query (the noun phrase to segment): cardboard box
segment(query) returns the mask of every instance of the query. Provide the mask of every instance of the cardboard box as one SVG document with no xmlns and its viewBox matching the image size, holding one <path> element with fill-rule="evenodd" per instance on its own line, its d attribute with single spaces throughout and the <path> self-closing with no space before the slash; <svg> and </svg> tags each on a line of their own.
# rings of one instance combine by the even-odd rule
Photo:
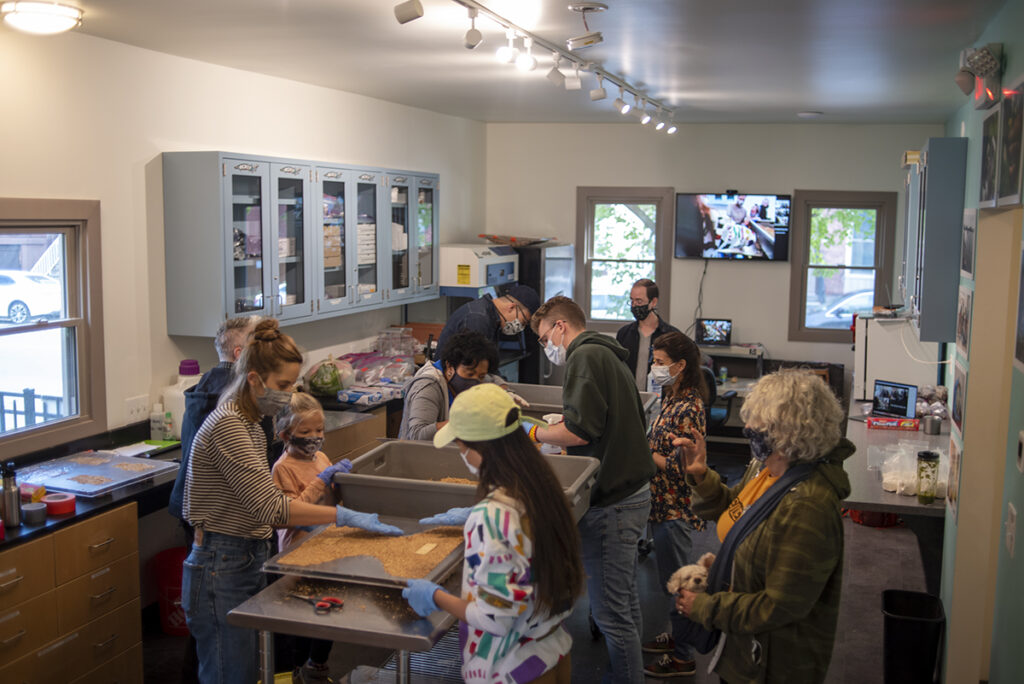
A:
<svg viewBox="0 0 1024 684">
<path fill-rule="evenodd" d="M 906 431 L 919 431 L 919 419 L 915 418 L 899 418 L 889 417 L 869 416 L 867 419 L 867 429 L 901 430 Z"/>
<path fill-rule="evenodd" d="M 296 252 L 296 239 L 293 237 L 278 238 L 278 256 L 283 257 L 288 257 L 295 256 Z"/>
<path fill-rule="evenodd" d="M 342 266 L 342 262 L 340 253 L 338 254 L 330 255 L 324 254 L 323 264 L 325 268 L 339 268 Z"/>
<path fill-rule="evenodd" d="M 323 228 L 323 233 L 325 238 L 340 238 L 340 225 L 325 225 Z"/>
</svg>

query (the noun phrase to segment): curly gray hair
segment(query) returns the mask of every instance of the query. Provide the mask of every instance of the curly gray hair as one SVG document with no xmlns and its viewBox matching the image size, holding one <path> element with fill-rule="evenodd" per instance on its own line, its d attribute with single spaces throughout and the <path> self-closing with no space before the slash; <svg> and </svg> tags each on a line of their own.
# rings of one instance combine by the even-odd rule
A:
<svg viewBox="0 0 1024 684">
<path fill-rule="evenodd" d="M 751 428 L 767 432 L 774 448 L 793 462 L 812 462 L 819 459 L 839 442 L 844 414 L 837 398 L 821 377 L 802 369 L 782 369 L 760 379 L 752 388 L 749 395 L 744 399 L 740 414 L 744 422 Z"/>
</svg>

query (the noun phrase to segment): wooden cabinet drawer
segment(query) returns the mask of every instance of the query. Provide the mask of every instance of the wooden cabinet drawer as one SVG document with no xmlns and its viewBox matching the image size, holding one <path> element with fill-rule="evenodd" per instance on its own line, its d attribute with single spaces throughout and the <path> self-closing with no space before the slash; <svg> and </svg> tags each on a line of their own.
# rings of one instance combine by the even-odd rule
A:
<svg viewBox="0 0 1024 684">
<path fill-rule="evenodd" d="M 134 599 L 119 608 L 89 623 L 75 631 L 80 637 L 73 642 L 72 670 L 68 672 L 68 679 L 94 669 L 134 645 L 141 642 L 141 600 Z"/>
<path fill-rule="evenodd" d="M 49 591 L 38 597 L 22 603 L 0 613 L 0 663 L 10 662 L 37 649 L 58 636 L 56 591 Z"/>
<path fill-rule="evenodd" d="M 73 684 L 137 684 L 143 681 L 143 645 L 139 643 L 82 677 L 73 680 Z"/>
<path fill-rule="evenodd" d="M 54 555 L 52 534 L 41 539 L 23 544 L 9 550 L 0 553 L 0 613 L 15 605 L 39 595 L 54 588 Z"/>
<path fill-rule="evenodd" d="M 60 611 L 58 618 L 59 633 L 69 632 L 139 596 L 139 568 L 138 555 L 134 553 L 105 567 L 86 574 L 57 588 L 57 594 Z"/>
<path fill-rule="evenodd" d="M 89 572 L 105 567 L 121 557 L 138 551 L 138 531 L 137 506 L 133 503 L 97 516 L 54 533 L 54 551 L 56 566 L 56 584 L 60 585 Z"/>
</svg>

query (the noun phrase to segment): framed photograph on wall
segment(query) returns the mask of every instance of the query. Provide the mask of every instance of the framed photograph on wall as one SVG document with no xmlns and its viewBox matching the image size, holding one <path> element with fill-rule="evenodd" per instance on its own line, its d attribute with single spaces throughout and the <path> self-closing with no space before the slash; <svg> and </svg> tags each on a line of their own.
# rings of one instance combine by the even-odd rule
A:
<svg viewBox="0 0 1024 684">
<path fill-rule="evenodd" d="M 998 191 L 997 206 L 1009 206 L 1021 204 L 1022 180 L 1022 163 L 1024 163 L 1024 146 L 1022 146 L 1022 135 L 1024 135 L 1024 78 L 1017 81 L 1011 88 L 1004 90 L 1003 100 L 1000 106 L 1001 111 L 1000 118 L 1001 131 L 1000 138 Z"/>
<path fill-rule="evenodd" d="M 958 305 L 958 309 L 956 321 L 956 346 L 962 357 L 967 360 L 970 341 L 972 307 L 973 291 L 967 288 L 961 286 L 959 290 Z"/>
<path fill-rule="evenodd" d="M 977 210 L 973 209 L 964 210 L 962 237 L 960 275 L 973 280 L 974 274 L 974 258 L 976 239 L 977 215 Z"/>
<path fill-rule="evenodd" d="M 965 368 L 958 362 L 955 365 L 953 394 L 951 405 L 951 415 L 954 427 L 962 436 L 964 424 L 966 402 L 967 376 Z"/>
<path fill-rule="evenodd" d="M 1017 369 L 1024 372 L 1024 241 L 1022 241 L 1021 255 L 1022 259 L 1019 286 L 1016 327 L 1014 351 L 1014 364 Z"/>
<path fill-rule="evenodd" d="M 978 207 L 989 208 L 996 206 L 999 162 L 999 142 L 998 138 L 1000 130 L 999 124 L 1001 107 L 993 107 L 984 117 L 982 125 L 980 182 Z"/>
<path fill-rule="evenodd" d="M 949 467 L 947 485 L 946 503 L 949 510 L 956 521 L 960 476 L 960 472 L 962 456 L 962 452 L 955 438 L 951 435 L 949 447 Z"/>
</svg>

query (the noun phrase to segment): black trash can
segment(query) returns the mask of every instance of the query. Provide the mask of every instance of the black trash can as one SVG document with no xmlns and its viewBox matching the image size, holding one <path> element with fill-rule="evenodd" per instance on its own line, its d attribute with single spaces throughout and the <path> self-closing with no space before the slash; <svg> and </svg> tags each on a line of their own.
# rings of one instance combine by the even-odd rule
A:
<svg viewBox="0 0 1024 684">
<path fill-rule="evenodd" d="M 882 608 L 884 619 L 884 680 L 886 684 L 934 684 L 945 624 L 943 605 L 938 597 L 925 593 L 900 590 L 884 590 L 882 596 Z"/>
</svg>

